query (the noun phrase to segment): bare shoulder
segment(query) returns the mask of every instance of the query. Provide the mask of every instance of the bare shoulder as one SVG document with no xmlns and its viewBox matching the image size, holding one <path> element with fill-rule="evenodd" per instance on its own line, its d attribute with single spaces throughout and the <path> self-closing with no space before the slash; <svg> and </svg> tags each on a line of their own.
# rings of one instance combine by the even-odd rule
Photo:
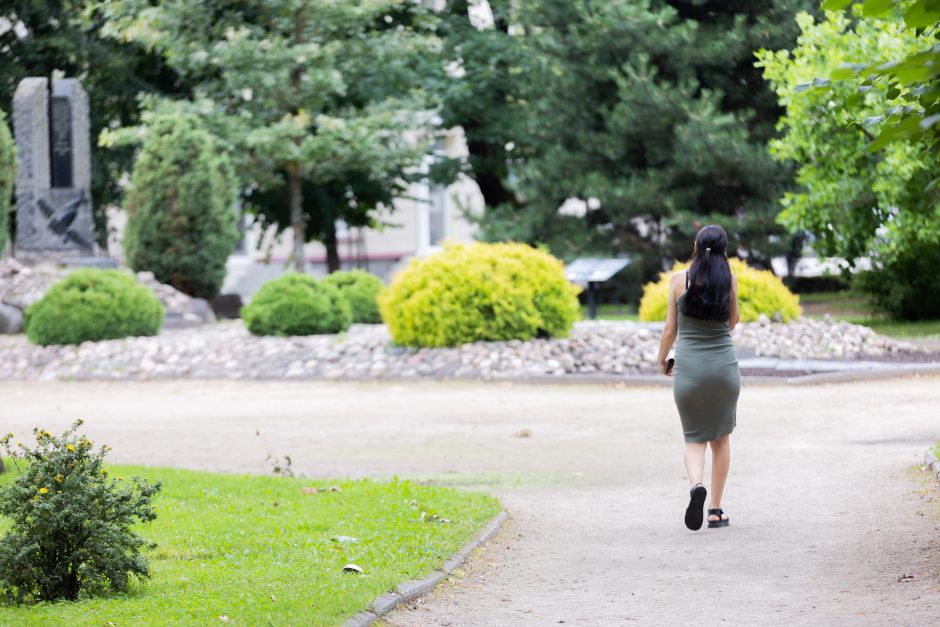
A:
<svg viewBox="0 0 940 627">
<path fill-rule="evenodd" d="M 684 285 L 686 270 L 682 270 L 675 272 L 671 275 L 671 286 L 681 285 L 685 286 Z"/>
</svg>

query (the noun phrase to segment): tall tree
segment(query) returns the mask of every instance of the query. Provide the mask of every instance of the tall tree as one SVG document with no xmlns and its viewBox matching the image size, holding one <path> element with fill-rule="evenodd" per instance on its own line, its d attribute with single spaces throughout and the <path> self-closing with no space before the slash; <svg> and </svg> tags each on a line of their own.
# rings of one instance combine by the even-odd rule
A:
<svg viewBox="0 0 940 627">
<path fill-rule="evenodd" d="M 780 221 L 790 229 L 803 229 L 814 236 L 814 245 L 821 254 L 844 257 L 851 266 L 862 256 L 872 261 L 879 272 L 869 274 L 861 284 L 875 296 L 876 305 L 895 317 L 924 318 L 940 316 L 940 279 L 933 269 L 940 260 L 940 191 L 932 182 L 940 169 L 938 154 L 928 135 L 883 143 L 875 152 L 871 148 L 895 122 L 884 115 L 903 94 L 892 81 L 841 80 L 832 82 L 819 78 L 840 65 L 853 66 L 867 60 L 880 64 L 918 53 L 923 47 L 922 36 L 892 15 L 855 21 L 839 13 L 828 13 L 825 19 L 817 22 L 807 13 L 797 16 L 802 33 L 792 52 L 761 51 L 759 64 L 787 112 L 780 122 L 782 136 L 770 144 L 775 157 L 798 164 L 797 189 L 783 196 Z M 850 108 L 839 104 L 855 100 Z"/>
<path fill-rule="evenodd" d="M 789 165 L 774 162 L 765 151 L 781 109 L 754 66 L 753 51 L 759 48 L 787 48 L 794 42 L 798 30 L 792 18 L 799 9 L 812 8 L 813 0 L 757 1 L 649 0 L 628 3 L 591 0 L 564 3 L 537 0 L 528 3 L 492 2 L 494 18 L 490 24 L 471 23 L 466 3 L 455 3 L 445 22 L 452 30 L 448 42 L 462 77 L 444 101 L 444 118 L 465 128 L 471 153 L 468 171 L 484 189 L 489 189 L 484 235 L 496 239 L 507 237 L 547 243 L 561 255 L 588 248 L 609 253 L 644 252 L 658 267 L 661 258 L 687 255 L 692 232 L 700 224 L 718 220 L 728 225 L 735 249 L 759 265 L 769 265 L 769 258 L 785 249 L 782 230 L 774 221 L 777 199 L 793 178 Z M 584 201 L 581 215 L 559 214 L 559 206 L 569 197 Z M 483 142 L 482 150 L 474 150 L 474 142 Z"/>
<path fill-rule="evenodd" d="M 106 35 L 107 21 L 100 8 L 78 0 L 11 0 L 0 5 L 0 53 L 0 108 L 10 114 L 13 94 L 18 83 L 25 77 L 36 76 L 49 77 L 56 71 L 81 80 L 89 96 L 92 143 L 92 197 L 98 243 L 105 248 L 107 244 L 107 226 L 105 210 L 109 204 L 117 202 L 123 193 L 120 183 L 123 174 L 129 171 L 133 160 L 133 149 L 129 147 L 100 147 L 95 140 L 102 130 L 137 123 L 139 119 L 139 94 L 188 95 L 188 87 L 159 55 L 134 42 L 117 40 Z"/>
<path fill-rule="evenodd" d="M 405 131 L 418 126 L 407 112 L 417 109 L 418 73 L 423 55 L 433 44 L 432 17 L 421 5 L 403 0 L 376 0 L 368 3 L 303 0 L 216 0 L 196 3 L 140 0 L 118 0 L 108 3 L 119 33 L 139 39 L 161 51 L 175 70 L 195 81 L 196 96 L 225 117 L 222 137 L 229 143 L 245 185 L 247 203 L 268 219 L 283 227 L 284 212 L 270 203 L 286 198 L 286 219 L 293 233 L 293 262 L 297 270 L 304 270 L 303 245 L 309 238 L 323 238 L 330 249 L 330 270 L 338 266 L 333 219 L 344 219 L 353 224 L 372 221 L 373 202 L 390 199 L 420 158 L 420 152 L 405 136 Z M 328 196 L 322 206 L 313 205 L 324 195 Z M 376 184 L 387 194 L 374 194 Z M 304 195 L 313 186 L 317 193 Z"/>
</svg>

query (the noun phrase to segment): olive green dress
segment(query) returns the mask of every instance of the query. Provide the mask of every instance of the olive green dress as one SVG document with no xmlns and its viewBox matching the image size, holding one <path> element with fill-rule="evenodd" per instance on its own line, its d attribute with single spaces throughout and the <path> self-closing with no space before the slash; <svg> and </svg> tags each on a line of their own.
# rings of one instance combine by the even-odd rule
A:
<svg viewBox="0 0 940 627">
<path fill-rule="evenodd" d="M 686 442 L 704 442 L 714 440 L 731 433 L 736 425 L 736 407 L 741 385 L 740 372 L 727 321 L 703 320 L 684 315 L 681 310 L 681 304 L 687 293 L 683 292 L 677 299 L 678 339 L 675 354 L 673 389 L 674 398 L 680 415 Z"/>
</svg>

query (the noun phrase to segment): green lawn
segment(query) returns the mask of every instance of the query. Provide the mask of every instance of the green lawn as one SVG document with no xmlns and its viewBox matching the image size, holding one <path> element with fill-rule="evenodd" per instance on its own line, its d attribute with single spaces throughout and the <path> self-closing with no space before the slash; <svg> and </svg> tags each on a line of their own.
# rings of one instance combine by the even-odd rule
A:
<svg viewBox="0 0 940 627">
<path fill-rule="evenodd" d="M 598 304 L 597 313 L 597 320 L 625 320 L 638 321 L 637 309 L 636 305 L 630 304 Z M 587 305 L 581 306 L 581 320 L 589 320 Z"/>
<path fill-rule="evenodd" d="M 406 580 L 419 577 L 439 566 L 501 509 L 492 496 L 446 488 L 419 486 L 407 481 L 380 483 L 363 480 L 328 482 L 264 476 L 226 475 L 169 469 L 114 467 L 111 474 L 127 476 L 135 474 L 163 482 L 163 490 L 155 500 L 159 518 L 140 532 L 160 545 L 151 555 L 152 578 L 122 596 L 19 607 L 0 604 L 0 625 L 200 625 L 219 624 L 262 625 L 333 625 L 369 606 L 374 598 Z M 306 494 L 303 486 L 335 486 L 341 490 Z M 349 562 L 361 566 L 365 575 L 345 574 L 341 568 Z M 421 512 L 451 520 L 447 523 L 421 521 Z M 12 471 L 0 476 L 0 483 L 12 480 Z"/>
<path fill-rule="evenodd" d="M 900 339 L 921 338 L 931 338 L 940 339 L 940 320 L 910 322 L 889 320 L 873 313 L 868 296 L 859 292 L 847 290 L 845 291 L 803 294 L 799 295 L 806 317 L 820 319 L 827 313 L 835 320 L 843 320 L 856 324 L 868 326 L 880 334 Z"/>
<path fill-rule="evenodd" d="M 867 326 L 880 334 L 900 339 L 911 338 L 927 338 L 940 339 L 940 320 L 916 321 L 897 321 L 881 318 L 865 316 L 834 316 L 834 319 L 840 319 L 856 324 Z"/>
</svg>

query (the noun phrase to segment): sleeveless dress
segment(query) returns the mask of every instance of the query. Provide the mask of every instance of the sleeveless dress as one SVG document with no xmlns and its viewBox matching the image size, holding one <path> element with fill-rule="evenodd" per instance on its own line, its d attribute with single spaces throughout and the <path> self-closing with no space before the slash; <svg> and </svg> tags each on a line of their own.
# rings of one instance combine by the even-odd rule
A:
<svg viewBox="0 0 940 627">
<path fill-rule="evenodd" d="M 687 294 L 687 290 L 677 298 L 678 338 L 675 354 L 673 393 L 680 417 L 686 442 L 707 442 L 730 434 L 736 426 L 736 407 L 741 385 L 741 376 L 727 321 L 703 320 L 687 316 L 681 312 L 681 304 Z"/>
</svg>

